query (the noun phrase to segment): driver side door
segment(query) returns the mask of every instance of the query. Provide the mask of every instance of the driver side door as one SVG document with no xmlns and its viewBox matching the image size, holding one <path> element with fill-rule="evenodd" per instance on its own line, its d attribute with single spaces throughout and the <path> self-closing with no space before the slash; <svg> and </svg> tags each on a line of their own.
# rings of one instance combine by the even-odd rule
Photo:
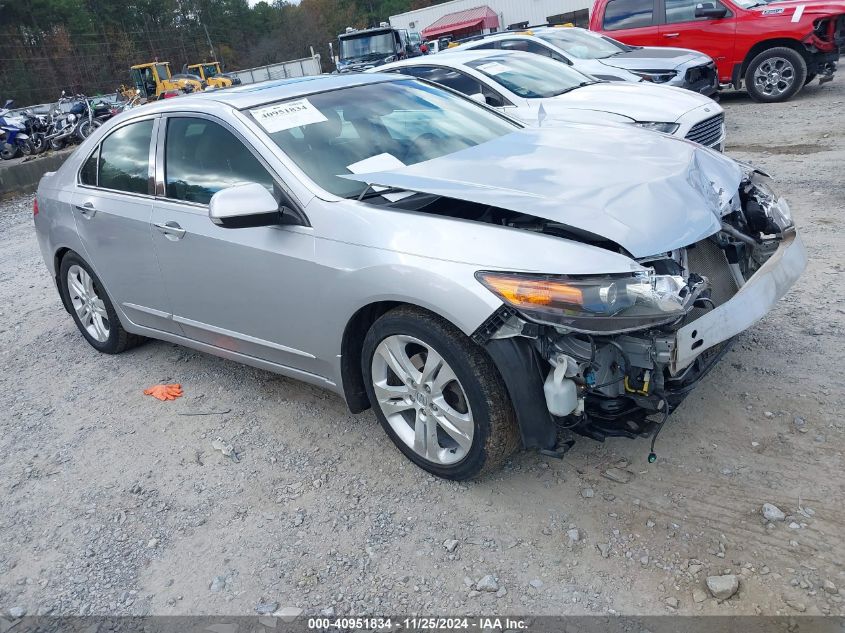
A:
<svg viewBox="0 0 845 633">
<path fill-rule="evenodd" d="M 210 221 L 208 207 L 212 194 L 237 183 L 252 182 L 265 186 L 282 205 L 295 208 L 286 189 L 265 163 L 236 131 L 218 118 L 198 114 L 165 116 L 159 131 L 156 153 L 156 195 L 152 217 L 153 243 L 172 305 L 173 318 L 186 337 L 236 354 L 248 356 L 320 376 L 327 370 L 301 342 L 312 338 L 304 334 L 311 325 L 305 316 L 315 286 L 314 241 L 311 227 L 278 225 L 236 229 L 219 226 Z"/>
<path fill-rule="evenodd" d="M 662 4 L 666 20 L 659 26 L 661 45 L 684 48 L 695 50 L 710 56 L 718 66 L 723 66 L 733 58 L 736 22 L 730 8 L 717 0 L 659 0 Z M 723 18 L 695 18 L 695 7 L 707 1 L 719 9 L 725 9 L 726 13 Z"/>
</svg>

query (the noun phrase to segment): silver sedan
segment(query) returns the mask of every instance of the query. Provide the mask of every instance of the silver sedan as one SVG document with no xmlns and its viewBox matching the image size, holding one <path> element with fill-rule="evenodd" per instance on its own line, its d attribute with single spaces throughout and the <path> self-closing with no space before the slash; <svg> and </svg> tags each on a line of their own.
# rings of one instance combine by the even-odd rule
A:
<svg viewBox="0 0 845 633">
<path fill-rule="evenodd" d="M 766 176 L 699 145 L 634 128 L 582 124 L 530 129 L 485 106 L 436 85 L 392 75 L 351 75 L 266 83 L 164 101 L 123 113 L 94 132 L 57 172 L 46 174 L 38 187 L 34 219 L 40 248 L 63 303 L 89 344 L 103 353 L 121 353 L 149 337 L 166 340 L 320 385 L 342 395 L 354 413 L 372 408 L 396 446 L 418 465 L 439 476 L 461 480 L 494 468 L 520 446 L 561 454 L 557 430 L 562 426 L 596 439 L 617 435 L 655 437 L 671 411 L 720 357 L 734 336 L 764 316 L 800 275 L 806 258 L 785 202 L 775 194 Z"/>
</svg>

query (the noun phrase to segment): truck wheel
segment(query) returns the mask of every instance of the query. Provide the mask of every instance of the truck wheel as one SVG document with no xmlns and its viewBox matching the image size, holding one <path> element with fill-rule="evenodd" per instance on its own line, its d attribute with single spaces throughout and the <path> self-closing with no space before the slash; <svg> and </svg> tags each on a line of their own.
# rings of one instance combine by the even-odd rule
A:
<svg viewBox="0 0 845 633">
<path fill-rule="evenodd" d="M 745 85 L 749 95 L 754 101 L 768 103 L 785 101 L 795 95 L 804 85 L 807 75 L 807 69 L 806 62 L 800 54 L 791 48 L 783 47 L 775 47 L 766 50 L 754 57 L 748 66 L 745 76 Z"/>
<path fill-rule="evenodd" d="M 372 325 L 363 343 L 362 368 L 367 394 L 378 419 L 390 438 L 405 456 L 422 468 L 439 477 L 456 480 L 467 479 L 495 469 L 518 448 L 519 436 L 513 409 L 505 386 L 492 361 L 483 350 L 448 322 L 430 313 L 411 307 L 399 307 L 385 314 Z"/>
</svg>

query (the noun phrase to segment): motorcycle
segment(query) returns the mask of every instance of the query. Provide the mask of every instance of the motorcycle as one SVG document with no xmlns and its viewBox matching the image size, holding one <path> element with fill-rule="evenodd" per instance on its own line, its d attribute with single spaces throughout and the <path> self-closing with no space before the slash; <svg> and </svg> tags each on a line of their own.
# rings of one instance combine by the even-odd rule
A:
<svg viewBox="0 0 845 633">
<path fill-rule="evenodd" d="M 45 138 L 49 128 L 49 123 L 45 116 L 36 114 L 31 110 L 27 109 L 24 113 L 22 119 L 25 132 L 28 135 L 33 154 L 39 154 L 47 148 L 47 143 Z"/>
<path fill-rule="evenodd" d="M 2 146 L 0 149 L 0 158 L 7 160 L 17 157 L 20 153 L 26 156 L 32 155 L 33 151 L 28 134 L 27 134 L 21 117 L 10 113 L 10 109 L 13 104 L 13 100 L 8 100 L 0 111 L 0 130 L 4 135 Z"/>
<path fill-rule="evenodd" d="M 80 138 L 77 133 L 79 127 L 82 120 L 81 115 L 86 111 L 86 106 L 80 103 L 80 98 L 85 99 L 81 94 L 69 98 L 63 90 L 57 106 L 69 103 L 73 103 L 67 112 L 63 112 L 56 108 L 51 114 L 51 121 L 49 130 L 45 138 L 54 151 L 60 150 L 68 143 Z"/>
</svg>

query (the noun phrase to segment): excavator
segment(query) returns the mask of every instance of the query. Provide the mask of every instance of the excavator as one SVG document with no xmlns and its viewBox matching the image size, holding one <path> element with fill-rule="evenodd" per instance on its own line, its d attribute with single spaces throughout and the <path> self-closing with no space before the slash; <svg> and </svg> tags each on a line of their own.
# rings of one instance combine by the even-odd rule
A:
<svg viewBox="0 0 845 633">
<path fill-rule="evenodd" d="M 184 69 L 187 73 L 192 75 L 204 82 L 210 87 L 219 88 L 224 88 L 240 84 L 241 82 L 240 78 L 223 73 L 219 61 L 210 62 L 187 65 Z"/>
<path fill-rule="evenodd" d="M 169 62 L 152 62 L 135 65 L 130 68 L 130 75 L 132 83 L 142 99 L 147 100 L 161 99 L 183 93 L 189 93 L 203 90 L 204 84 L 202 80 L 195 76 L 186 74 L 176 75 L 171 74 Z"/>
</svg>

